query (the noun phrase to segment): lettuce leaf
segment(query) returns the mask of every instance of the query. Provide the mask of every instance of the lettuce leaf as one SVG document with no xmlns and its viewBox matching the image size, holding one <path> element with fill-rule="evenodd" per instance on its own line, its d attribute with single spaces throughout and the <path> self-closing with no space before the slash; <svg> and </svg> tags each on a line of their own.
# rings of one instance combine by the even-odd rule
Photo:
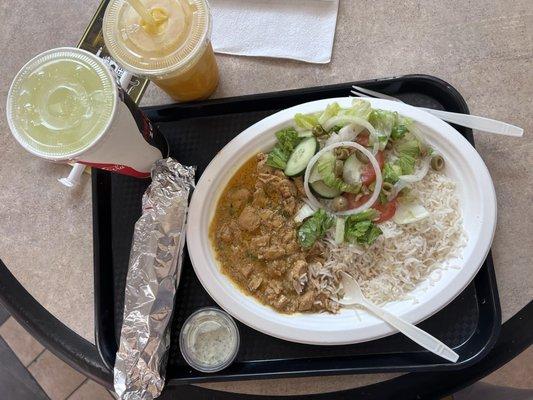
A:
<svg viewBox="0 0 533 400">
<path fill-rule="evenodd" d="M 412 139 L 410 140 L 406 140 L 399 143 L 398 144 L 396 148 L 401 157 L 403 155 L 408 155 L 414 158 L 420 156 L 420 142 L 416 139 Z"/>
<path fill-rule="evenodd" d="M 306 115 L 299 113 L 297 113 L 294 118 L 295 122 L 297 126 L 306 130 L 312 130 L 318 123 L 318 118 L 314 115 Z"/>
<path fill-rule="evenodd" d="M 319 159 L 317 163 L 317 170 L 325 184 L 330 187 L 340 190 L 342 192 L 354 193 L 358 193 L 361 188 L 361 184 L 353 185 L 349 184 L 345 182 L 340 178 L 336 176 L 334 171 L 335 167 L 335 156 L 329 152 L 325 152 Z"/>
<path fill-rule="evenodd" d="M 396 123 L 398 118 L 398 113 L 379 109 L 374 109 L 370 114 L 368 119 L 376 131 L 378 138 L 379 142 L 379 147 L 382 151 L 384 149 L 391 135 L 392 130 Z"/>
<path fill-rule="evenodd" d="M 414 173 L 415 167 L 416 159 L 408 154 L 401 154 L 397 162 L 397 165 L 401 168 L 402 174 L 403 175 L 410 175 Z"/>
<path fill-rule="evenodd" d="M 370 114 L 368 120 L 374 127 L 380 136 L 389 137 L 391 133 L 393 127 L 395 126 L 397 118 L 397 113 L 389 111 L 377 109 L 374 109 Z"/>
<path fill-rule="evenodd" d="M 338 217 L 337 219 L 336 217 L 335 230 L 335 235 L 334 237 L 335 243 L 340 244 L 344 242 L 345 228 L 345 219 L 343 218 Z"/>
<path fill-rule="evenodd" d="M 360 100 L 356 100 L 351 107 L 343 109 L 339 107 L 337 103 L 333 103 L 335 106 L 328 111 L 329 106 L 319 119 L 319 122 L 326 131 L 330 133 L 350 124 L 354 124 L 360 126 L 363 130 L 362 122 L 366 122 L 371 111 L 371 107 L 369 101 Z"/>
<path fill-rule="evenodd" d="M 410 118 L 397 114 L 397 117 L 396 122 L 392 129 L 391 134 L 391 138 L 392 140 L 396 140 L 400 139 L 404 137 L 406 133 L 408 133 L 414 121 Z"/>
<path fill-rule="evenodd" d="M 373 223 L 369 230 L 368 229 L 364 237 L 360 239 L 360 243 L 365 243 L 369 245 L 370 245 L 375 242 L 375 241 L 383 232 L 379 227 L 374 224 Z"/>
<path fill-rule="evenodd" d="M 349 141 L 351 142 L 355 140 L 357 136 L 364 128 L 359 126 L 351 125 L 346 125 L 337 131 L 333 129 L 329 130 L 330 136 L 326 141 L 324 146 L 328 146 L 335 143 L 343 141 Z M 334 128 L 339 127 L 335 126 Z"/>
<path fill-rule="evenodd" d="M 388 182 L 392 184 L 394 184 L 399 180 L 399 176 L 402 175 L 402 170 L 400 166 L 389 163 L 385 163 L 382 172 L 383 181 Z"/>
<path fill-rule="evenodd" d="M 408 131 L 408 127 L 406 125 L 402 124 L 398 124 L 394 125 L 391 131 L 391 136 L 390 136 L 392 140 L 397 140 L 403 138 Z"/>
<path fill-rule="evenodd" d="M 354 223 L 354 222 L 348 219 L 345 223 L 345 240 L 351 243 L 360 243 L 360 240 L 365 236 L 367 231 L 371 228 L 372 222 L 370 221 L 363 221 Z"/>
<path fill-rule="evenodd" d="M 319 209 L 310 217 L 305 220 L 299 228 L 297 234 L 299 243 L 301 247 L 307 249 L 313 246 L 316 241 L 324 236 L 327 230 L 333 226 L 334 218 L 326 213 L 324 209 Z"/>
<path fill-rule="evenodd" d="M 410 175 L 414 173 L 415 168 L 416 160 L 420 155 L 420 143 L 417 139 L 413 139 L 405 140 L 399 142 L 396 148 L 399 155 L 398 159 L 397 164 L 401 169 L 403 175 Z"/>
<path fill-rule="evenodd" d="M 325 122 L 331 118 L 337 115 L 341 108 L 337 102 L 328 105 L 322 114 L 321 114 L 318 119 L 318 123 L 323 126 Z"/>
<path fill-rule="evenodd" d="M 301 139 L 298 134 L 298 133 L 295 129 L 291 127 L 292 128 L 286 128 L 279 131 L 275 134 L 278 140 L 279 145 L 284 151 L 292 152 L 297 145 Z"/>
<path fill-rule="evenodd" d="M 352 107 L 339 111 L 338 115 L 356 117 L 368 120 L 370 114 L 372 110 L 370 102 L 365 100 L 355 99 L 352 103 Z"/>
<path fill-rule="evenodd" d="M 284 170 L 287 162 L 291 154 L 282 150 L 279 146 L 275 146 L 272 150 L 268 155 L 267 159 L 266 164 L 274 168 Z"/>
<path fill-rule="evenodd" d="M 403 138 L 412 124 L 412 120 L 409 118 L 401 116 L 398 112 L 394 112 L 376 109 L 370 113 L 368 120 L 374 127 L 378 133 L 380 140 L 386 144 L 389 139 L 396 140 Z"/>
<path fill-rule="evenodd" d="M 393 221 L 398 224 L 408 224 L 417 222 L 430 216 L 430 214 L 424 206 L 417 199 L 409 201 L 404 200 L 398 203 L 398 207 L 393 217 Z"/>
<path fill-rule="evenodd" d="M 302 139 L 294 128 L 286 128 L 279 131 L 275 134 L 278 140 L 278 142 L 271 151 L 268 155 L 267 159 L 266 164 L 274 168 L 280 169 L 284 169 L 289 158 L 292 152 L 296 146 Z"/>
<path fill-rule="evenodd" d="M 378 211 L 371 209 L 369 209 L 360 213 L 347 217 L 345 223 L 345 240 L 351 243 L 366 244 L 371 245 L 382 233 L 381 229 L 372 222 L 378 215 Z"/>
</svg>

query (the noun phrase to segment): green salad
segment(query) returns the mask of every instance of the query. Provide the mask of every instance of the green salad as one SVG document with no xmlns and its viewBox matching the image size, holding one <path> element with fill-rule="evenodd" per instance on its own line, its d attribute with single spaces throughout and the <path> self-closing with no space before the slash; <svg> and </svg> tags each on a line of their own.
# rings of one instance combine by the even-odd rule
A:
<svg viewBox="0 0 533 400">
<path fill-rule="evenodd" d="M 305 203 L 296 216 L 297 222 L 301 222 L 298 232 L 298 240 L 302 247 L 309 248 L 333 228 L 336 243 L 346 242 L 361 245 L 370 245 L 383 233 L 378 224 L 392 219 L 397 225 L 415 222 L 428 216 L 427 212 L 417 199 L 409 195 L 409 186 L 425 177 L 430 167 L 436 170 L 444 169 L 444 158 L 426 143 L 412 120 L 396 112 L 372 108 L 370 102 L 356 98 L 350 108 L 343 108 L 336 102 L 328 105 L 322 112 L 310 114 L 295 114 L 292 125 L 276 132 L 277 142 L 268 155 L 266 164 L 281 171 L 288 177 L 295 178 L 302 175 L 306 196 Z"/>
</svg>

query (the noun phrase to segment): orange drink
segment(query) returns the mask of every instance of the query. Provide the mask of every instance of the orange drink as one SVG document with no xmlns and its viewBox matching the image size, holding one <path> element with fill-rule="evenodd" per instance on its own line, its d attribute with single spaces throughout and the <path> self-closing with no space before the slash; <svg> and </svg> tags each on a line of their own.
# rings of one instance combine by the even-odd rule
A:
<svg viewBox="0 0 533 400">
<path fill-rule="evenodd" d="M 107 49 L 112 57 L 127 70 L 133 74 L 148 78 L 175 99 L 181 101 L 205 99 L 215 90 L 218 84 L 218 69 L 210 40 L 211 18 L 206 0 L 141 0 L 111 0 L 106 10 L 102 30 Z"/>
</svg>

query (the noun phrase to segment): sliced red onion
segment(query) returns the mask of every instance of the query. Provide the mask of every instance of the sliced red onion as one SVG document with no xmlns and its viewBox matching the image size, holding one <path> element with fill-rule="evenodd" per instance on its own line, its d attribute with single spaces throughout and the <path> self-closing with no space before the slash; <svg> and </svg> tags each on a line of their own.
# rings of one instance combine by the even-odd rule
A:
<svg viewBox="0 0 533 400">
<path fill-rule="evenodd" d="M 301 222 L 312 215 L 316 211 L 313 208 L 306 203 L 304 203 L 304 204 L 300 209 L 294 218 L 295 223 L 296 222 Z"/>
<path fill-rule="evenodd" d="M 430 157 L 426 157 L 421 160 L 421 166 L 414 174 L 410 175 L 401 175 L 398 181 L 394 185 L 392 190 L 389 196 L 388 195 L 388 200 L 391 200 L 397 196 L 402 189 L 406 187 L 410 184 L 420 181 L 425 177 L 429 170 L 430 162 Z"/>
<path fill-rule="evenodd" d="M 368 121 L 364 119 L 359 117 L 349 116 L 337 116 L 331 118 L 324 124 L 323 128 L 328 131 L 336 125 L 341 124 L 352 124 L 361 126 L 367 129 L 371 138 L 373 139 L 373 154 L 376 154 L 379 149 L 379 138 L 377 133 L 374 127 Z"/>
<path fill-rule="evenodd" d="M 367 202 L 357 208 L 333 213 L 336 215 L 351 215 L 365 210 L 371 207 L 376 201 L 382 188 L 382 179 L 381 170 L 378 162 L 372 153 L 363 146 L 357 143 L 344 141 L 332 144 L 325 147 L 313 156 L 307 166 L 304 177 L 304 189 L 309 201 L 310 206 L 316 209 L 324 207 L 313 194 L 309 187 L 309 177 L 313 167 L 320 157 L 324 153 L 338 147 L 352 147 L 362 152 L 370 161 L 375 171 L 376 177 L 374 192 Z"/>
<path fill-rule="evenodd" d="M 349 124 L 340 129 L 338 133 L 332 133 L 325 143 L 326 146 L 339 142 L 344 141 L 354 141 L 359 134 L 364 130 L 363 126 L 355 124 Z"/>
</svg>

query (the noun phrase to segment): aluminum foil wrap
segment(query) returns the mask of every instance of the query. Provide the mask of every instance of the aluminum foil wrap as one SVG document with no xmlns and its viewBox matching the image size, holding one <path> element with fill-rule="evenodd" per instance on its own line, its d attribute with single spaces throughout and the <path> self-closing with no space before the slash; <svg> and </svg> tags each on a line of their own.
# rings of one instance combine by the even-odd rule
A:
<svg viewBox="0 0 533 400">
<path fill-rule="evenodd" d="M 173 310 L 175 295 L 181 272 L 183 249 L 185 243 L 186 221 L 189 195 L 194 185 L 194 167 L 186 167 L 171 158 L 156 161 L 151 171 L 152 181 L 142 198 L 142 215 L 135 225 L 125 291 L 124 315 L 119 347 L 114 368 L 114 389 L 121 399 L 134 400 L 149 400 L 157 397 L 163 390 L 170 338 L 169 326 Z"/>
</svg>

